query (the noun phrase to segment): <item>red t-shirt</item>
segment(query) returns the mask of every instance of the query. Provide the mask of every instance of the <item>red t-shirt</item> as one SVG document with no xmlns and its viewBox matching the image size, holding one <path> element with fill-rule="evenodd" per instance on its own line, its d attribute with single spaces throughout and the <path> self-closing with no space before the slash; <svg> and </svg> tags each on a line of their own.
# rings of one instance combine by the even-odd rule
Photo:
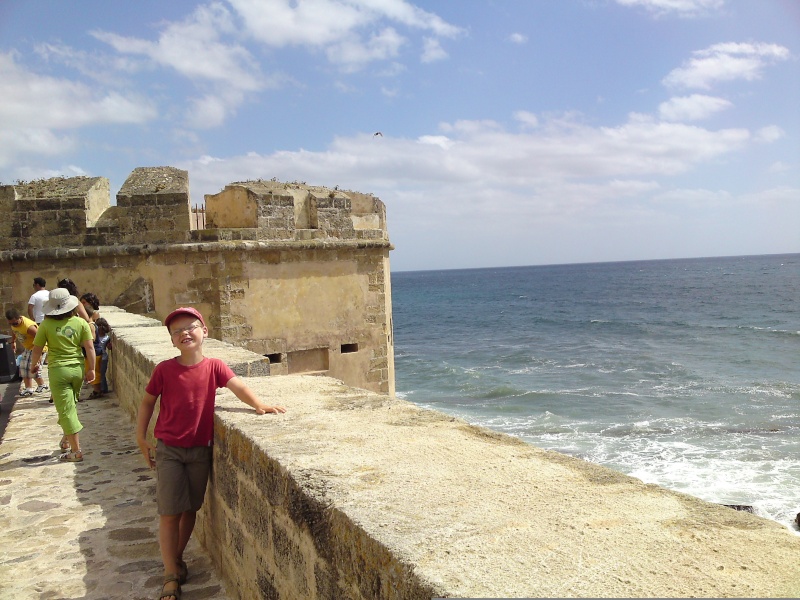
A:
<svg viewBox="0 0 800 600">
<path fill-rule="evenodd" d="M 167 445 L 186 448 L 211 445 L 213 440 L 213 419 L 216 389 L 225 387 L 230 379 L 236 375 L 223 361 L 213 358 L 204 358 L 200 363 L 190 366 L 182 366 L 175 358 L 161 362 L 157 365 L 146 388 L 146 392 L 156 397 L 161 396 L 160 409 L 154 432 L 155 437 Z"/>
</svg>

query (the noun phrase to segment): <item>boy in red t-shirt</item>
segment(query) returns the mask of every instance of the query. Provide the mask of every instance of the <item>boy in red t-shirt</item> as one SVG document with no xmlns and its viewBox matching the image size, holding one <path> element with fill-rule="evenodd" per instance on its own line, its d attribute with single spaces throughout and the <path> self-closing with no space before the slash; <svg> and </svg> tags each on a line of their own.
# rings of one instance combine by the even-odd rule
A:
<svg viewBox="0 0 800 600">
<path fill-rule="evenodd" d="M 208 330 L 200 312 L 193 308 L 178 308 L 167 316 L 164 322 L 170 333 L 173 345 L 180 350 L 180 356 L 162 362 L 155 368 L 138 411 L 137 426 L 137 442 L 149 467 L 157 469 L 157 498 L 159 519 L 159 539 L 165 574 L 161 600 L 179 600 L 181 592 L 180 587 L 188 576 L 188 569 L 182 557 L 195 525 L 196 513 L 202 505 L 211 467 L 213 435 L 213 419 L 216 389 L 226 387 L 259 414 L 286 412 L 284 407 L 267 405 L 260 401 L 241 379 L 221 360 L 203 357 L 202 346 Z M 160 395 L 161 401 L 154 434 L 158 441 L 155 449 L 146 439 L 156 400 Z"/>
</svg>

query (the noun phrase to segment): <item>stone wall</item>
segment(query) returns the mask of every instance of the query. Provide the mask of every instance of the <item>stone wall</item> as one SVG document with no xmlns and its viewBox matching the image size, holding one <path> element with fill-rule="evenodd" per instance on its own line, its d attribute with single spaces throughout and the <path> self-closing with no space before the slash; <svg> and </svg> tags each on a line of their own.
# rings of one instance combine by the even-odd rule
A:
<svg viewBox="0 0 800 600">
<path fill-rule="evenodd" d="M 774 522 L 664 489 L 569 456 L 538 449 L 516 440 L 395 398 L 345 386 L 333 378 L 289 375 L 284 377 L 247 376 L 246 383 L 264 401 L 285 406 L 286 414 L 258 416 L 225 389 L 217 395 L 213 475 L 195 532 L 226 581 L 227 590 L 241 600 L 428 600 L 434 597 L 798 597 L 800 576 L 796 567 L 800 537 Z M 133 415 L 154 365 L 177 354 L 163 325 L 154 320 L 109 309 L 105 315 L 114 329 L 111 382 L 125 409 Z M 215 340 L 207 340 L 206 354 L 224 359 L 243 375 L 264 373 L 263 357 Z"/>
<path fill-rule="evenodd" d="M 242 416 L 256 426 L 260 422 L 271 425 L 284 416 L 256 416 L 253 410 L 236 400 L 229 392 L 218 400 L 224 408 L 215 417 L 214 468 L 204 507 L 199 515 L 195 533 L 225 578 L 229 590 L 242 600 L 292 598 L 312 600 L 402 598 L 412 600 L 427 600 L 436 595 L 434 587 L 415 576 L 412 567 L 371 536 L 339 508 L 331 506 L 322 488 L 299 472 L 292 472 L 268 453 L 260 443 L 241 430 L 227 417 Z M 112 354 L 109 377 L 122 408 L 134 419 L 146 385 L 156 364 L 178 354 L 161 322 L 108 307 L 103 314 L 113 328 Z M 204 355 L 225 360 L 267 402 L 287 405 L 290 412 L 298 409 L 290 397 L 270 398 L 263 387 L 268 380 L 269 364 L 261 356 L 213 339 L 205 340 Z M 304 377 L 313 390 L 333 390 L 344 397 L 362 398 L 364 391 L 344 388 L 341 383 L 327 378 Z M 158 413 L 158 402 L 149 433 L 153 444 L 152 432 Z"/>
<path fill-rule="evenodd" d="M 190 209 L 188 173 L 171 167 L 135 168 L 118 193 L 116 205 L 110 207 L 107 178 L 61 178 L 0 187 L 0 206 L 10 218 L 0 222 L 0 297 L 4 310 L 14 305 L 25 311 L 34 277 L 43 276 L 51 289 L 64 276 L 76 282 L 81 292 L 95 292 L 104 305 L 113 305 L 143 315 L 162 318 L 177 306 L 193 306 L 205 314 L 212 336 L 260 354 L 272 363 L 272 375 L 306 372 L 331 375 L 355 386 L 390 394 L 394 393 L 394 377 L 388 237 L 384 204 L 371 195 L 299 184 L 262 180 L 229 184 L 220 194 L 206 195 L 206 229 L 193 229 Z"/>
</svg>

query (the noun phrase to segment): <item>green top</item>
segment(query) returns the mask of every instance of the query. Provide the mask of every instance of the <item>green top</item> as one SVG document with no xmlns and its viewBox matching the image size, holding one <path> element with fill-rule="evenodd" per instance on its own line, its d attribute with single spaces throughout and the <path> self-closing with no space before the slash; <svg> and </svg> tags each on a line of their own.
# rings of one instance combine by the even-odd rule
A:
<svg viewBox="0 0 800 600">
<path fill-rule="evenodd" d="M 39 326 L 34 341 L 34 345 L 44 347 L 46 344 L 49 348 L 47 363 L 51 366 L 62 366 L 78 364 L 83 364 L 84 360 L 82 349 L 82 342 L 93 340 L 89 324 L 82 318 L 76 315 L 64 320 L 57 320 L 46 317 Z"/>
</svg>

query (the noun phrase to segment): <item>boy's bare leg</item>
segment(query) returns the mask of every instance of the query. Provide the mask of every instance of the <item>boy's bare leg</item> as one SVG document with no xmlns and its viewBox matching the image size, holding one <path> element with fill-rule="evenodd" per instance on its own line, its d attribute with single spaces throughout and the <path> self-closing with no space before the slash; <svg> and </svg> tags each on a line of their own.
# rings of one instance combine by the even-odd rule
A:
<svg viewBox="0 0 800 600">
<path fill-rule="evenodd" d="M 159 540 L 165 576 L 179 573 L 179 568 L 177 562 L 180 532 L 180 526 L 182 514 L 174 515 L 160 515 L 159 530 Z"/>
<path fill-rule="evenodd" d="M 171 574 L 178 574 L 180 569 L 179 564 L 193 531 L 196 520 L 196 511 L 188 511 L 175 515 L 160 515 L 159 537 L 162 559 L 166 575 Z"/>
<path fill-rule="evenodd" d="M 179 574 L 179 569 L 176 558 L 178 545 L 180 525 L 182 514 L 175 515 L 160 515 L 159 528 L 159 540 L 165 577 Z M 169 594 L 169 590 L 176 591 L 179 585 L 177 581 L 171 582 L 172 587 L 168 588 L 166 581 L 162 589 L 162 594 Z M 177 593 L 171 595 L 177 599 Z"/>
<path fill-rule="evenodd" d="M 196 522 L 196 511 L 187 511 L 181 514 L 177 551 L 176 556 L 176 563 L 183 560 L 183 554 L 191 536 Z"/>
</svg>

